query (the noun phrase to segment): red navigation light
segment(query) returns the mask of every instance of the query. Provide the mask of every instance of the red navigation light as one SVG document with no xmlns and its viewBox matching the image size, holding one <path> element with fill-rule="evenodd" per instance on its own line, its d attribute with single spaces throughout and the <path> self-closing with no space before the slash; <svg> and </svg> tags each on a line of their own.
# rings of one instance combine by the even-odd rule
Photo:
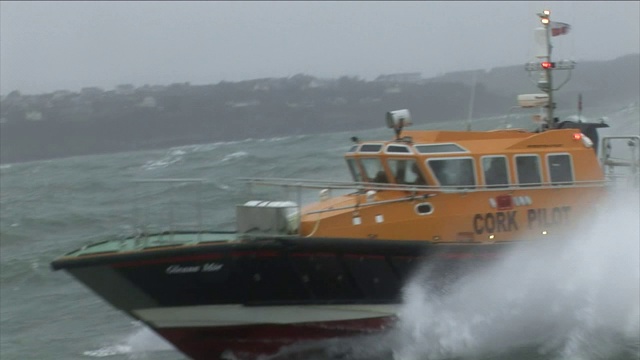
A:
<svg viewBox="0 0 640 360">
<path fill-rule="evenodd" d="M 582 138 L 582 134 L 580 133 L 574 133 L 573 135 L 573 139 L 576 140 L 580 140 Z"/>
<path fill-rule="evenodd" d="M 555 63 L 546 61 L 541 63 L 542 68 L 545 69 L 555 68 Z"/>
</svg>

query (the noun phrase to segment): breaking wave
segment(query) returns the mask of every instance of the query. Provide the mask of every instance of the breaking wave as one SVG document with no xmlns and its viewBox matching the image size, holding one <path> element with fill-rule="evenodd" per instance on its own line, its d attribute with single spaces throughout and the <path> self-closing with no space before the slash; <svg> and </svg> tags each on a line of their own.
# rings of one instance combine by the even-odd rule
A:
<svg viewBox="0 0 640 360">
<path fill-rule="evenodd" d="M 515 358 L 513 353 L 524 349 L 545 359 L 588 359 L 637 358 L 640 354 L 640 236 L 638 203 L 628 199 L 638 199 L 637 189 L 633 194 L 617 194 L 611 202 L 604 205 L 599 215 L 574 231 L 567 241 L 522 246 L 515 249 L 502 261 L 489 268 L 461 279 L 445 293 L 434 292 L 420 282 L 418 277 L 405 288 L 405 302 L 395 334 L 393 350 L 395 359 Z"/>
</svg>

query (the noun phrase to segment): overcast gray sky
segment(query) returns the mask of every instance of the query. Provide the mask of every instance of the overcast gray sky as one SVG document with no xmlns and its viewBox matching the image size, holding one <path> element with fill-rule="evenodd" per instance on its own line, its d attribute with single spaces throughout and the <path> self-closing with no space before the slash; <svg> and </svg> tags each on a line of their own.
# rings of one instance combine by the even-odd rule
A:
<svg viewBox="0 0 640 360">
<path fill-rule="evenodd" d="M 76 91 L 83 87 L 94 86 L 110 89 L 119 84 L 131 83 L 136 86 L 186 82 L 204 84 L 269 77 L 283 77 L 303 73 L 319 77 L 357 76 L 370 80 L 379 75 L 401 72 L 420 72 L 426 77 L 457 70 L 488 69 L 499 66 L 522 64 L 532 59 L 533 30 L 538 24 L 536 13 L 550 7 L 553 20 L 572 24 L 571 34 L 555 38 L 555 56 L 577 60 L 605 60 L 640 51 L 640 1 L 530 2 L 364 2 L 133 2 L 125 1 L 103 2 L 19 2 L 1 1 L 0 8 L 0 93 L 5 94 L 14 90 L 32 94 L 64 89 Z"/>
</svg>

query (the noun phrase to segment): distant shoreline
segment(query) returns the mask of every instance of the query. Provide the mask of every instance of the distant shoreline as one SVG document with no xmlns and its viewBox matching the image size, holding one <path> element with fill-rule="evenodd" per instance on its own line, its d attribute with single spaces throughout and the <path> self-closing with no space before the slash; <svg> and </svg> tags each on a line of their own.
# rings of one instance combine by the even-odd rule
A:
<svg viewBox="0 0 640 360">
<path fill-rule="evenodd" d="M 352 76 L 336 79 L 319 79 L 308 75 L 300 74 L 287 78 L 274 78 L 194 86 L 187 83 L 159 87 L 122 85 L 111 91 L 87 87 L 79 93 L 64 91 L 40 95 L 23 95 L 13 92 L 2 98 L 0 109 L 0 165 L 75 156 L 157 149 L 212 142 L 363 130 L 383 126 L 384 113 L 391 110 L 410 109 L 415 123 L 432 124 L 467 118 L 470 104 L 472 79 L 477 78 L 473 108 L 474 118 L 506 115 L 515 104 L 518 94 L 539 92 L 528 80 L 522 65 L 477 72 L 467 71 L 446 74 L 436 78 L 424 79 L 417 73 L 384 75 L 373 81 L 365 81 Z M 585 106 L 594 107 L 635 102 L 640 100 L 640 53 L 607 61 L 582 63 L 573 71 L 571 83 L 559 91 L 556 99 L 558 109 L 576 109 L 578 94 L 583 96 Z"/>
</svg>

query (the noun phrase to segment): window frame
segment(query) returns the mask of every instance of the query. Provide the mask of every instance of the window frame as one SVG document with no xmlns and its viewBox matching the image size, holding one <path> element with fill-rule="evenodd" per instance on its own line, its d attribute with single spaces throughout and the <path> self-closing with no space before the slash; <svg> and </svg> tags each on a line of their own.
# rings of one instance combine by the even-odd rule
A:
<svg viewBox="0 0 640 360">
<path fill-rule="evenodd" d="M 380 143 L 362 143 L 364 144 L 360 144 L 360 145 L 357 152 L 361 154 L 368 154 L 366 155 L 373 154 L 380 154 L 382 151 L 384 147 L 384 144 Z M 379 149 L 376 151 L 365 151 L 361 150 L 366 146 L 370 146 L 368 145 L 379 146 Z"/>
<path fill-rule="evenodd" d="M 543 185 L 543 180 L 542 165 L 540 155 L 532 153 L 530 154 L 517 154 L 513 156 L 514 167 L 515 171 L 517 186 L 520 187 L 539 187 Z M 521 183 L 520 178 L 519 169 L 517 159 L 522 157 L 523 158 L 530 157 L 534 157 L 538 160 L 537 163 L 537 169 L 538 173 L 539 181 L 538 183 Z"/>
<path fill-rule="evenodd" d="M 393 177 L 392 178 L 396 184 L 403 185 L 419 185 L 423 186 L 428 184 L 426 175 L 418 165 L 420 160 L 412 157 L 410 158 L 402 158 L 390 157 L 385 159 L 384 163 L 391 173 Z M 390 163 L 392 161 L 398 161 L 413 162 L 412 165 L 416 165 L 420 172 L 416 179 L 421 178 L 422 182 L 421 184 L 416 184 L 416 182 L 406 182 L 399 183 L 393 168 Z M 405 168 L 405 171 L 410 171 L 409 168 Z"/>
<path fill-rule="evenodd" d="M 385 147 L 384 152 L 386 154 L 396 156 L 402 156 L 413 155 L 414 153 L 412 149 L 407 145 L 403 144 L 389 144 Z M 389 151 L 389 147 L 393 147 L 392 146 L 398 147 L 402 147 L 408 150 L 406 151 L 408 152 L 393 152 Z"/>
<path fill-rule="evenodd" d="M 388 173 L 384 161 L 380 157 L 370 156 L 364 156 L 359 158 L 358 156 L 357 161 L 363 171 L 363 176 L 364 174 L 363 180 L 366 178 L 364 182 L 371 183 L 386 183 L 386 184 L 390 183 Z M 367 168 L 364 164 L 364 160 L 377 160 L 380 166 L 380 171 L 379 169 L 372 179 L 368 173 Z M 381 170 L 383 172 L 386 180 L 385 182 L 376 182 L 375 179 Z"/>
<path fill-rule="evenodd" d="M 570 153 L 566 152 L 560 153 L 549 153 L 545 155 L 548 176 L 550 184 L 554 186 L 562 186 L 573 185 L 575 182 L 575 170 L 572 157 Z M 552 156 L 567 156 L 569 160 L 571 180 L 566 182 L 562 181 L 558 181 L 554 182 L 552 178 L 551 163 L 549 159 Z"/>
<path fill-rule="evenodd" d="M 353 157 L 347 157 L 346 159 L 347 165 L 352 176 L 352 179 L 357 183 L 362 183 L 364 182 L 363 173 L 357 158 Z M 356 176 L 356 171 L 360 178 L 358 182 L 358 180 Z"/>
<path fill-rule="evenodd" d="M 435 157 L 426 159 L 425 162 L 426 167 L 435 181 L 439 187 L 455 188 L 459 190 L 463 190 L 476 189 L 478 185 L 478 182 L 476 170 L 475 158 L 471 156 L 466 156 L 462 157 Z M 473 175 L 474 185 L 464 185 L 460 186 L 454 185 L 442 185 L 439 178 L 437 177 L 436 173 L 430 165 L 430 162 L 434 161 L 451 160 L 465 160 L 467 159 L 471 160 L 472 171 Z"/>
<path fill-rule="evenodd" d="M 512 186 L 510 167 L 509 160 L 508 156 L 504 155 L 485 155 L 480 157 L 480 165 L 482 177 L 482 183 L 485 188 L 497 189 L 501 189 L 508 188 Z M 507 183 L 503 185 L 501 184 L 496 184 L 488 185 L 486 179 L 486 175 L 484 167 L 484 158 L 503 158 L 506 166 Z"/>
</svg>

